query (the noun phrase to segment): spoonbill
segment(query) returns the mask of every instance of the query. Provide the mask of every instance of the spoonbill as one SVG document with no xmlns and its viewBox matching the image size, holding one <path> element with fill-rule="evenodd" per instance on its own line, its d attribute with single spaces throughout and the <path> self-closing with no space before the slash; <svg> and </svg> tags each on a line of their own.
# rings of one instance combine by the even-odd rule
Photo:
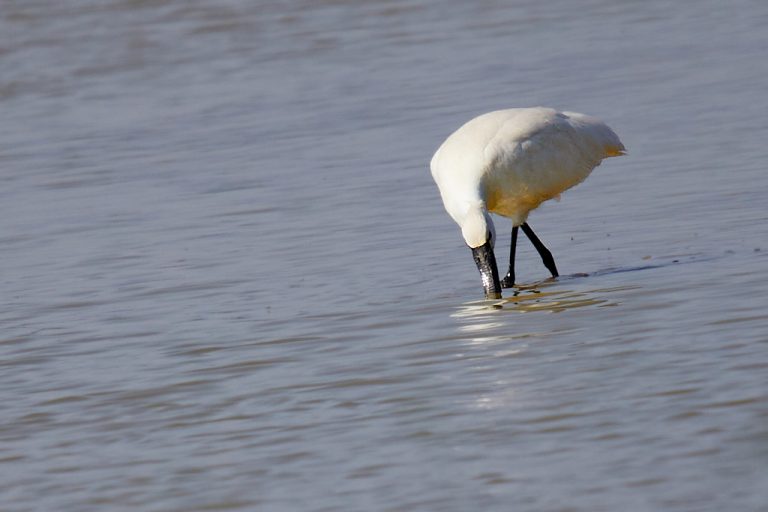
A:
<svg viewBox="0 0 768 512">
<path fill-rule="evenodd" d="M 583 181 L 604 158 L 625 155 L 625 148 L 616 133 L 600 120 L 580 113 L 560 112 L 549 108 L 536 107 L 498 110 L 475 117 L 451 134 L 436 151 L 430 163 L 431 173 L 439 189 L 446 211 L 460 227 L 463 238 L 472 251 L 474 260 L 480 272 L 486 299 L 501 299 L 501 288 L 513 287 L 515 280 L 514 264 L 518 232 L 520 227 L 538 252 L 553 278 L 559 275 L 551 253 L 540 240 L 527 222 L 528 215 L 544 201 L 558 197 L 561 193 Z M 495 228 L 489 212 L 512 219 L 509 271 L 500 282 L 494 251 Z"/>
</svg>

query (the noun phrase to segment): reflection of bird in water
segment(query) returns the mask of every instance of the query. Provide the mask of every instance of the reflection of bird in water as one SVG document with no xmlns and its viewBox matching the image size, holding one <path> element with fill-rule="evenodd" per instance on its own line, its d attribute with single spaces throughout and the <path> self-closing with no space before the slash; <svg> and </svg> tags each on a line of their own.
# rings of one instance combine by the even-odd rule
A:
<svg viewBox="0 0 768 512">
<path fill-rule="evenodd" d="M 546 200 L 558 197 L 560 193 L 583 181 L 604 158 L 624 154 L 625 148 L 615 133 L 600 120 L 581 114 L 538 107 L 502 110 L 484 114 L 469 121 L 448 137 L 431 159 L 431 173 L 440 191 L 446 210 L 461 228 L 464 239 L 471 249 L 482 278 L 486 298 L 501 298 L 501 288 L 514 286 L 514 261 L 518 228 L 522 229 L 539 253 L 545 265 L 555 278 L 558 274 L 553 257 L 526 222 L 529 212 Z M 513 224 L 509 272 L 500 282 L 494 254 L 495 230 L 489 211 L 510 218 Z"/>
</svg>

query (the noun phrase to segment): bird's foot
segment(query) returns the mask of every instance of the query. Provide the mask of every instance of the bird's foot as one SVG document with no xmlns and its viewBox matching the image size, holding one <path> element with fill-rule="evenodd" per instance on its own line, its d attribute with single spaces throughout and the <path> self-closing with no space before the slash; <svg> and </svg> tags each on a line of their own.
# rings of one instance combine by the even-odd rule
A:
<svg viewBox="0 0 768 512">
<path fill-rule="evenodd" d="M 514 282 L 515 278 L 514 275 L 508 274 L 500 281 L 500 283 L 502 288 L 510 288 L 514 287 Z"/>
</svg>

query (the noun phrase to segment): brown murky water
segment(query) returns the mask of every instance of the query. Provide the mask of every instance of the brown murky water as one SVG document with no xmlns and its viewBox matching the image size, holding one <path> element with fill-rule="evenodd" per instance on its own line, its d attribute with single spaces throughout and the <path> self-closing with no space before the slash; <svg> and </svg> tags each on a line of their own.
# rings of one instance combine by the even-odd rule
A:
<svg viewBox="0 0 768 512">
<path fill-rule="evenodd" d="M 7 511 L 202 510 L 765 511 L 768 501 L 768 180 L 765 170 L 768 5 L 763 2 L 468 2 L 85 0 L 58 2 L 0 0 L 0 365 L 0 509 Z M 542 104 L 602 116 L 621 136 L 631 156 L 606 162 L 584 184 L 531 215 L 530 222 L 555 254 L 563 277 L 549 282 L 533 250 L 521 241 L 517 272 L 524 285 L 495 308 L 486 305 L 471 255 L 442 206 L 426 165 L 444 136 L 475 114 L 498 108 Z"/>
</svg>

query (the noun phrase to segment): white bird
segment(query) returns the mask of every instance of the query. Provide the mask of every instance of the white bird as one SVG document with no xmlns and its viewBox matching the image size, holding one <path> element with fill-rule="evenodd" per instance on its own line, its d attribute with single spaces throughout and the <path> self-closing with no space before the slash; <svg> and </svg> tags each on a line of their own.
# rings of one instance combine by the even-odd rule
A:
<svg viewBox="0 0 768 512">
<path fill-rule="evenodd" d="M 482 278 L 486 298 L 501 298 L 501 287 L 512 287 L 515 281 L 514 264 L 518 228 L 521 227 L 539 253 L 545 265 L 555 278 L 558 274 L 553 257 L 526 222 L 529 213 L 546 200 L 559 197 L 561 193 L 583 181 L 604 158 L 625 154 L 625 148 L 615 133 L 602 121 L 584 114 L 557 111 L 549 108 L 535 107 L 494 111 L 472 119 L 449 136 L 438 149 L 431 160 L 431 173 L 439 189 L 446 211 L 461 228 L 464 240 L 471 249 Z M 495 229 L 489 212 L 509 218 L 513 221 L 509 272 L 500 282 L 494 254 Z"/>
</svg>

